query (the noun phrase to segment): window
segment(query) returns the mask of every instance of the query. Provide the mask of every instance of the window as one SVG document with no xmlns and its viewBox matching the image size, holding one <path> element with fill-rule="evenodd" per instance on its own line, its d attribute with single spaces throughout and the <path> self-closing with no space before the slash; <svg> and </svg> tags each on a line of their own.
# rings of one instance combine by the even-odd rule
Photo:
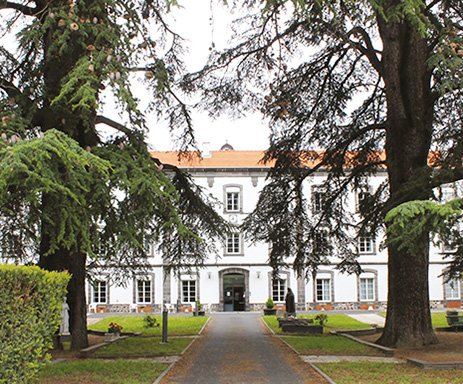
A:
<svg viewBox="0 0 463 384">
<path fill-rule="evenodd" d="M 283 302 L 285 301 L 286 287 L 286 279 L 273 279 L 272 288 L 272 298 L 274 302 Z"/>
<path fill-rule="evenodd" d="M 196 300 L 196 281 L 194 280 L 183 280 L 182 283 L 182 302 L 190 303 L 194 303 Z"/>
<path fill-rule="evenodd" d="M 361 254 L 371 254 L 375 253 L 375 240 L 370 236 L 360 236 L 358 240 L 358 252 Z"/>
<path fill-rule="evenodd" d="M 240 254 L 241 252 L 241 238 L 240 233 L 232 233 L 227 236 L 226 243 L 226 254 Z"/>
<path fill-rule="evenodd" d="M 149 256 L 154 256 L 154 247 L 153 245 L 150 241 L 146 240 L 144 242 L 144 249 L 145 253 Z"/>
<path fill-rule="evenodd" d="M 331 279 L 327 278 L 317 278 L 316 281 L 316 300 L 319 302 L 327 302 L 331 301 Z"/>
<path fill-rule="evenodd" d="M 226 210 L 230 212 L 235 212 L 239 211 L 240 208 L 239 203 L 239 192 L 227 192 L 226 195 Z"/>
<path fill-rule="evenodd" d="M 459 279 L 455 278 L 451 278 L 448 282 L 444 283 L 445 297 L 446 300 L 456 300 L 460 299 L 460 283 Z"/>
<path fill-rule="evenodd" d="M 137 302 L 140 303 L 151 303 L 152 299 L 152 281 L 148 279 L 141 279 L 137 280 Z"/>
<path fill-rule="evenodd" d="M 325 203 L 325 189 L 319 186 L 314 186 L 312 189 L 312 209 L 314 213 L 320 212 L 324 209 Z"/>
<path fill-rule="evenodd" d="M 360 191 L 357 195 L 356 207 L 356 211 L 359 212 L 362 205 L 369 201 L 369 200 L 371 197 L 371 193 L 367 191 Z"/>
<path fill-rule="evenodd" d="M 236 185 L 224 185 L 224 212 L 240 212 L 242 209 L 242 186 Z"/>
<path fill-rule="evenodd" d="M 314 246 L 318 248 L 325 248 L 330 245 L 329 236 L 329 232 L 327 228 L 322 227 L 317 229 L 317 230 L 314 234 Z"/>
<path fill-rule="evenodd" d="M 373 276 L 368 278 L 360 278 L 360 300 L 363 301 L 374 301 L 375 299 L 374 284 L 374 280 Z"/>
<path fill-rule="evenodd" d="M 92 299 L 93 303 L 106 303 L 107 299 L 107 282 L 105 281 L 95 281 L 93 284 L 93 295 Z"/>
</svg>

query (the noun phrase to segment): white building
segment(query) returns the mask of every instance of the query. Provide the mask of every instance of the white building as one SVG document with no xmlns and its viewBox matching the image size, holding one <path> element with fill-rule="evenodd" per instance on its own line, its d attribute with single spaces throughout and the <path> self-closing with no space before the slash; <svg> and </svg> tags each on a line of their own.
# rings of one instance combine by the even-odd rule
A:
<svg viewBox="0 0 463 384">
<path fill-rule="evenodd" d="M 175 311 L 192 311 L 197 298 L 211 310 L 222 311 L 250 311 L 263 308 L 268 297 L 272 297 L 277 305 L 283 306 L 287 286 L 294 292 L 298 310 L 315 309 L 368 309 L 385 306 L 387 299 L 387 252 L 378 248 L 382 239 L 360 238 L 358 246 L 360 264 L 364 272 L 359 275 L 342 274 L 335 269 L 336 262 L 320 266 L 314 279 L 297 278 L 292 270 L 282 270 L 278 279 L 272 281 L 272 271 L 268 264 L 269 245 L 263 243 L 252 245 L 245 243 L 242 235 L 237 233 L 228 237 L 220 254 L 211 255 L 205 267 L 192 274 L 180 274 L 180 279 L 172 273 L 165 274 L 160 255 L 152 254 L 152 270 L 150 274 L 141 276 L 124 287 L 112 286 L 109 275 L 103 275 L 88 287 L 88 301 L 90 311 L 159 311 L 163 303 Z M 263 188 L 269 167 L 259 163 L 264 153 L 260 151 L 236 151 L 226 144 L 221 150 L 203 154 L 203 160 L 179 160 L 176 152 L 156 152 L 152 155 L 165 163 L 171 164 L 187 171 L 192 175 L 195 182 L 223 202 L 221 213 L 231 224 L 240 224 L 256 205 L 259 193 Z M 442 257 L 447 250 L 431 247 L 429 271 L 430 299 L 433 307 L 461 307 L 462 285 L 459 279 L 453 279 L 446 284 L 442 275 L 447 265 Z M 317 202 L 317 185 L 321 184 L 326 176 L 322 171 L 306 179 L 305 192 L 316 210 Z M 388 177 L 385 170 L 379 172 L 368 181 L 372 192 Z M 351 210 L 355 212 L 360 196 L 352 192 L 347 200 Z M 444 199 L 452 198 L 454 191 L 450 188 L 444 189 Z"/>
</svg>

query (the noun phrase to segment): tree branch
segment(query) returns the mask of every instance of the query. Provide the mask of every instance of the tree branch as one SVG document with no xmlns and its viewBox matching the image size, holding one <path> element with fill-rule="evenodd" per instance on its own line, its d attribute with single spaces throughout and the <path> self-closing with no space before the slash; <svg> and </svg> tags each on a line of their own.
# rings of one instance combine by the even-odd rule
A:
<svg viewBox="0 0 463 384">
<path fill-rule="evenodd" d="M 10 98 L 16 98 L 23 95 L 20 89 L 15 86 L 12 82 L 8 81 L 5 79 L 0 77 L 0 89 L 3 89 Z"/>
<path fill-rule="evenodd" d="M 20 4 L 13 2 L 4 0 L 0 0 L 0 9 L 13 9 L 18 11 L 27 16 L 33 16 L 37 14 L 38 13 L 38 9 L 34 7 L 31 7 L 26 5 Z"/>
<path fill-rule="evenodd" d="M 105 124 L 129 136 L 133 134 L 133 131 L 121 124 L 104 116 L 100 115 L 97 115 L 95 119 L 95 124 Z"/>
<path fill-rule="evenodd" d="M 347 42 L 360 51 L 363 55 L 367 57 L 371 64 L 375 69 L 382 78 L 383 76 L 383 67 L 382 63 L 378 57 L 377 54 L 379 51 L 374 48 L 371 39 L 366 30 L 361 27 L 356 26 L 347 33 Z M 357 34 L 360 35 L 362 39 L 366 46 L 363 45 L 358 42 L 355 42 L 349 39 L 348 36 L 353 35 Z"/>
</svg>

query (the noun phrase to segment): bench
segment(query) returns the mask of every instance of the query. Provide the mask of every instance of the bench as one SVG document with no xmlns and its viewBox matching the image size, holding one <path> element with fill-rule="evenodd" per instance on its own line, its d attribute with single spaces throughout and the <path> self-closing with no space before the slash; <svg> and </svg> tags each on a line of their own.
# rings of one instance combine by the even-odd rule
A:
<svg viewBox="0 0 463 384">
<path fill-rule="evenodd" d="M 463 330 L 463 313 L 461 314 L 460 314 L 456 311 L 447 311 L 446 316 L 447 322 L 449 326 L 450 327 L 456 331 L 461 330 Z"/>
</svg>

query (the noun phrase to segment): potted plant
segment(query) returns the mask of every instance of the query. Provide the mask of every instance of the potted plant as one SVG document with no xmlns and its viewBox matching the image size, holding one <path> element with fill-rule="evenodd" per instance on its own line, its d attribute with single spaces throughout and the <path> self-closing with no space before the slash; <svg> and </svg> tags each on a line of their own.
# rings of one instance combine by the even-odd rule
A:
<svg viewBox="0 0 463 384">
<path fill-rule="evenodd" d="M 266 307 L 264 310 L 264 315 L 267 316 L 272 315 L 276 315 L 276 309 L 274 309 L 274 302 L 272 298 L 270 296 L 265 303 Z"/>
<path fill-rule="evenodd" d="M 196 310 L 193 311 L 193 315 L 196 316 L 196 313 L 199 316 L 205 316 L 205 311 L 203 310 L 203 306 L 200 302 L 199 299 L 197 302 L 196 300 L 197 313 Z"/>
<path fill-rule="evenodd" d="M 109 332 L 105 333 L 105 341 L 112 341 L 120 337 L 123 326 L 120 325 L 115 322 L 111 322 L 108 327 L 108 331 Z"/>
</svg>

